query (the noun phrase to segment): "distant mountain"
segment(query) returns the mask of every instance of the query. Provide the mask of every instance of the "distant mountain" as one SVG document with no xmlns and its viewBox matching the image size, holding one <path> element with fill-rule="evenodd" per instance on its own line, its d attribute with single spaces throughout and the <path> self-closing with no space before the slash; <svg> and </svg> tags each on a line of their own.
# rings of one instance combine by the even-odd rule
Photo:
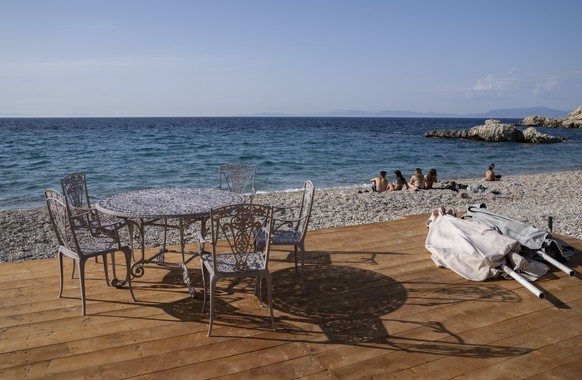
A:
<svg viewBox="0 0 582 380">
<path fill-rule="evenodd" d="M 450 117 L 462 117 L 462 115 L 451 114 L 430 112 L 423 113 L 419 112 L 407 111 L 391 111 L 387 110 L 376 112 L 370 112 L 354 110 L 340 110 L 331 112 L 319 114 L 322 116 L 350 117 L 402 117 L 404 118 L 408 117 L 421 118 L 423 117 L 427 118 Z"/>
<path fill-rule="evenodd" d="M 492 110 L 481 114 L 477 114 L 465 115 L 466 117 L 485 118 L 518 118 L 522 119 L 528 116 L 542 116 L 552 118 L 562 118 L 568 115 L 569 111 L 558 110 L 540 106 L 541 107 L 516 108 L 502 109 Z"/>
<path fill-rule="evenodd" d="M 558 110 L 545 107 L 530 107 L 528 108 L 514 108 L 491 110 L 485 113 L 473 114 L 457 114 L 430 112 L 424 112 L 426 113 L 407 111 L 391 111 L 387 110 L 378 112 L 353 111 L 334 111 L 327 116 L 380 117 L 399 117 L 454 118 L 517 118 L 522 119 L 528 116 L 542 116 L 554 118 L 559 118 L 567 116 L 569 111 Z"/>
<path fill-rule="evenodd" d="M 249 117 L 287 117 L 291 116 L 291 115 L 283 113 L 263 112 L 262 113 L 258 113 L 247 115 L 249 114 L 244 114 L 240 116 Z"/>
<path fill-rule="evenodd" d="M 492 118 L 507 119 L 513 118 L 516 119 L 522 119 L 528 116 L 543 116 L 553 118 L 561 118 L 567 116 L 569 111 L 558 110 L 540 106 L 540 107 L 517 108 L 499 109 L 477 114 L 458 114 L 431 112 L 398 111 L 386 110 L 377 112 L 373 112 L 357 110 L 337 110 L 329 112 L 302 114 L 268 113 L 267 112 L 244 116 L 258 117 L 262 116 L 271 117 L 285 116 L 290 117 L 296 116 L 303 117 L 400 117 L 404 118 L 408 117 L 413 118 L 479 118 L 488 119 Z"/>
</svg>

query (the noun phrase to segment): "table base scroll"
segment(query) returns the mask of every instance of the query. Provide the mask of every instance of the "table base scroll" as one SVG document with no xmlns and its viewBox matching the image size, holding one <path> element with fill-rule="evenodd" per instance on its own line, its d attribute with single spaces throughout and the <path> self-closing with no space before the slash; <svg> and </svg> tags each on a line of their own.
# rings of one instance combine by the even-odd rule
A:
<svg viewBox="0 0 582 380">
<path fill-rule="evenodd" d="M 145 272 L 145 265 L 150 263 L 166 267 L 175 268 L 179 268 L 182 272 L 182 278 L 190 293 L 191 297 L 195 297 L 196 291 L 192 284 L 187 264 L 200 254 L 197 252 L 187 252 L 185 249 L 184 234 L 184 230 L 197 221 L 201 221 L 201 228 L 204 233 L 205 227 L 205 219 L 194 220 L 190 219 L 179 219 L 178 225 L 168 224 L 166 219 L 161 223 L 159 219 L 153 220 L 147 220 L 141 219 L 137 221 L 127 219 L 127 223 L 131 240 L 132 250 L 135 251 L 133 242 L 134 228 L 137 227 L 140 238 L 140 245 L 141 257 L 131 265 L 130 271 L 133 278 L 142 277 Z M 174 228 L 179 230 L 180 240 L 180 251 L 170 250 L 165 246 L 166 236 L 164 236 L 164 245 L 159 252 L 150 257 L 146 257 L 145 252 L 145 226 L 153 226 L 167 228 Z M 173 252 L 181 254 L 181 263 L 172 263 L 166 262 L 166 253 Z"/>
</svg>

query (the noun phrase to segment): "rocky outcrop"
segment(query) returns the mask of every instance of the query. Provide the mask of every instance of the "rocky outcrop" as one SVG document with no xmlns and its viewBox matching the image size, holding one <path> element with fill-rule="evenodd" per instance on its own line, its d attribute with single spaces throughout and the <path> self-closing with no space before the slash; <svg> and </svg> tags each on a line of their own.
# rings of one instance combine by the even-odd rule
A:
<svg viewBox="0 0 582 380">
<path fill-rule="evenodd" d="M 518 142 L 522 137 L 524 142 L 533 143 L 552 143 L 561 142 L 567 139 L 563 137 L 559 137 L 541 133 L 535 127 L 530 127 L 526 129 L 518 132 Z"/>
<path fill-rule="evenodd" d="M 520 122 L 520 125 L 527 126 L 539 126 L 549 128 L 556 128 L 562 126 L 562 119 L 556 118 L 549 118 L 542 116 L 528 116 Z"/>
<path fill-rule="evenodd" d="M 542 116 L 529 116 L 522 120 L 519 124 L 525 126 L 534 126 L 550 128 L 582 128 L 582 105 L 575 110 L 569 114 L 564 118 L 549 118 Z"/>
<path fill-rule="evenodd" d="M 502 123 L 498 120 L 486 120 L 484 125 L 474 127 L 467 130 L 434 130 L 425 132 L 425 137 L 454 138 L 459 138 L 491 142 L 501 142 L 508 141 L 532 143 L 554 143 L 564 141 L 565 137 L 558 137 L 545 134 L 538 132 L 535 128 L 531 127 L 523 131 L 510 124 Z"/>
<path fill-rule="evenodd" d="M 516 141 L 517 137 L 517 129 L 513 125 L 502 123 L 498 120 L 486 120 L 484 125 L 474 127 L 467 130 L 468 137 L 469 139 L 480 140 L 490 142 Z"/>
<path fill-rule="evenodd" d="M 569 128 L 582 128 L 582 105 L 575 110 L 569 114 L 568 115 L 567 117 L 563 119 L 562 123 L 562 127 Z"/>
</svg>

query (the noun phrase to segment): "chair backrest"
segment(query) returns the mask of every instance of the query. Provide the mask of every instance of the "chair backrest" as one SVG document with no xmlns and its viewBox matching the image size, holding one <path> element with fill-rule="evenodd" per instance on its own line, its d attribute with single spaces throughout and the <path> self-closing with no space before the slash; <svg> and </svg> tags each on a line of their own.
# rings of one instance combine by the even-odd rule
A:
<svg viewBox="0 0 582 380">
<path fill-rule="evenodd" d="M 69 251 L 78 255 L 82 254 L 80 251 L 71 216 L 68 207 L 66 198 L 56 190 L 52 189 L 44 189 L 45 201 L 51 222 L 60 246 L 65 248 Z"/>
<path fill-rule="evenodd" d="M 256 167 L 254 166 L 239 164 L 229 164 L 220 166 L 219 179 L 219 189 L 227 190 L 239 194 L 243 194 L 248 186 L 250 186 L 251 195 L 255 193 L 255 187 Z"/>
<path fill-rule="evenodd" d="M 85 173 L 81 172 L 73 173 L 64 176 L 61 180 L 62 190 L 64 195 L 67 199 L 68 205 L 78 208 L 85 208 L 90 209 L 91 207 L 88 191 Z"/>
<path fill-rule="evenodd" d="M 216 268 L 216 249 L 219 238 L 226 240 L 230 248 L 229 253 L 232 253 L 233 262 L 229 263 L 231 267 L 229 272 L 235 271 L 243 273 L 252 269 L 268 269 L 268 262 L 270 250 L 270 239 L 273 229 L 273 206 L 250 204 L 235 204 L 211 210 L 210 217 L 215 272 L 220 272 L 220 268 Z M 265 237 L 266 244 L 262 245 L 256 244 L 259 233 Z M 261 251 L 257 251 L 260 247 Z"/>
<path fill-rule="evenodd" d="M 300 234 L 303 238 L 307 230 L 309 221 L 311 214 L 314 197 L 315 188 L 311 180 L 306 180 L 304 183 L 303 195 L 298 217 L 300 219 L 296 227 L 296 232 Z"/>
</svg>

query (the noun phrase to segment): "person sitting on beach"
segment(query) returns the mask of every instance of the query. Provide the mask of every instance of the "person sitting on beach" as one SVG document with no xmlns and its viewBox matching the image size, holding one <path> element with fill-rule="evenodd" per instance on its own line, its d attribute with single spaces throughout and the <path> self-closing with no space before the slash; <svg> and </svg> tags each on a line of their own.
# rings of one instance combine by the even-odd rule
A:
<svg viewBox="0 0 582 380">
<path fill-rule="evenodd" d="M 412 175 L 409 182 L 409 186 L 412 190 L 425 189 L 426 187 L 426 183 L 425 178 L 422 173 L 422 171 L 420 168 L 416 168 L 415 174 Z"/>
<path fill-rule="evenodd" d="M 433 169 L 430 169 L 428 174 L 425 177 L 425 188 L 428 189 L 432 189 L 434 184 L 439 181 L 438 180 L 437 173 L 436 169 L 432 168 Z"/>
<path fill-rule="evenodd" d="M 401 171 L 399 170 L 394 171 L 394 172 L 396 179 L 395 183 L 390 184 L 388 190 L 402 190 L 410 188 L 407 182 L 402 175 Z"/>
<path fill-rule="evenodd" d="M 499 179 L 501 177 L 494 174 L 494 169 L 495 165 L 494 164 L 490 164 L 483 180 L 488 181 L 495 181 Z"/>
<path fill-rule="evenodd" d="M 369 181 L 372 183 L 372 188 L 373 192 L 382 192 L 387 190 L 389 185 L 389 183 L 386 177 L 387 172 L 385 171 L 381 171 L 379 176 L 373 178 Z"/>
</svg>

